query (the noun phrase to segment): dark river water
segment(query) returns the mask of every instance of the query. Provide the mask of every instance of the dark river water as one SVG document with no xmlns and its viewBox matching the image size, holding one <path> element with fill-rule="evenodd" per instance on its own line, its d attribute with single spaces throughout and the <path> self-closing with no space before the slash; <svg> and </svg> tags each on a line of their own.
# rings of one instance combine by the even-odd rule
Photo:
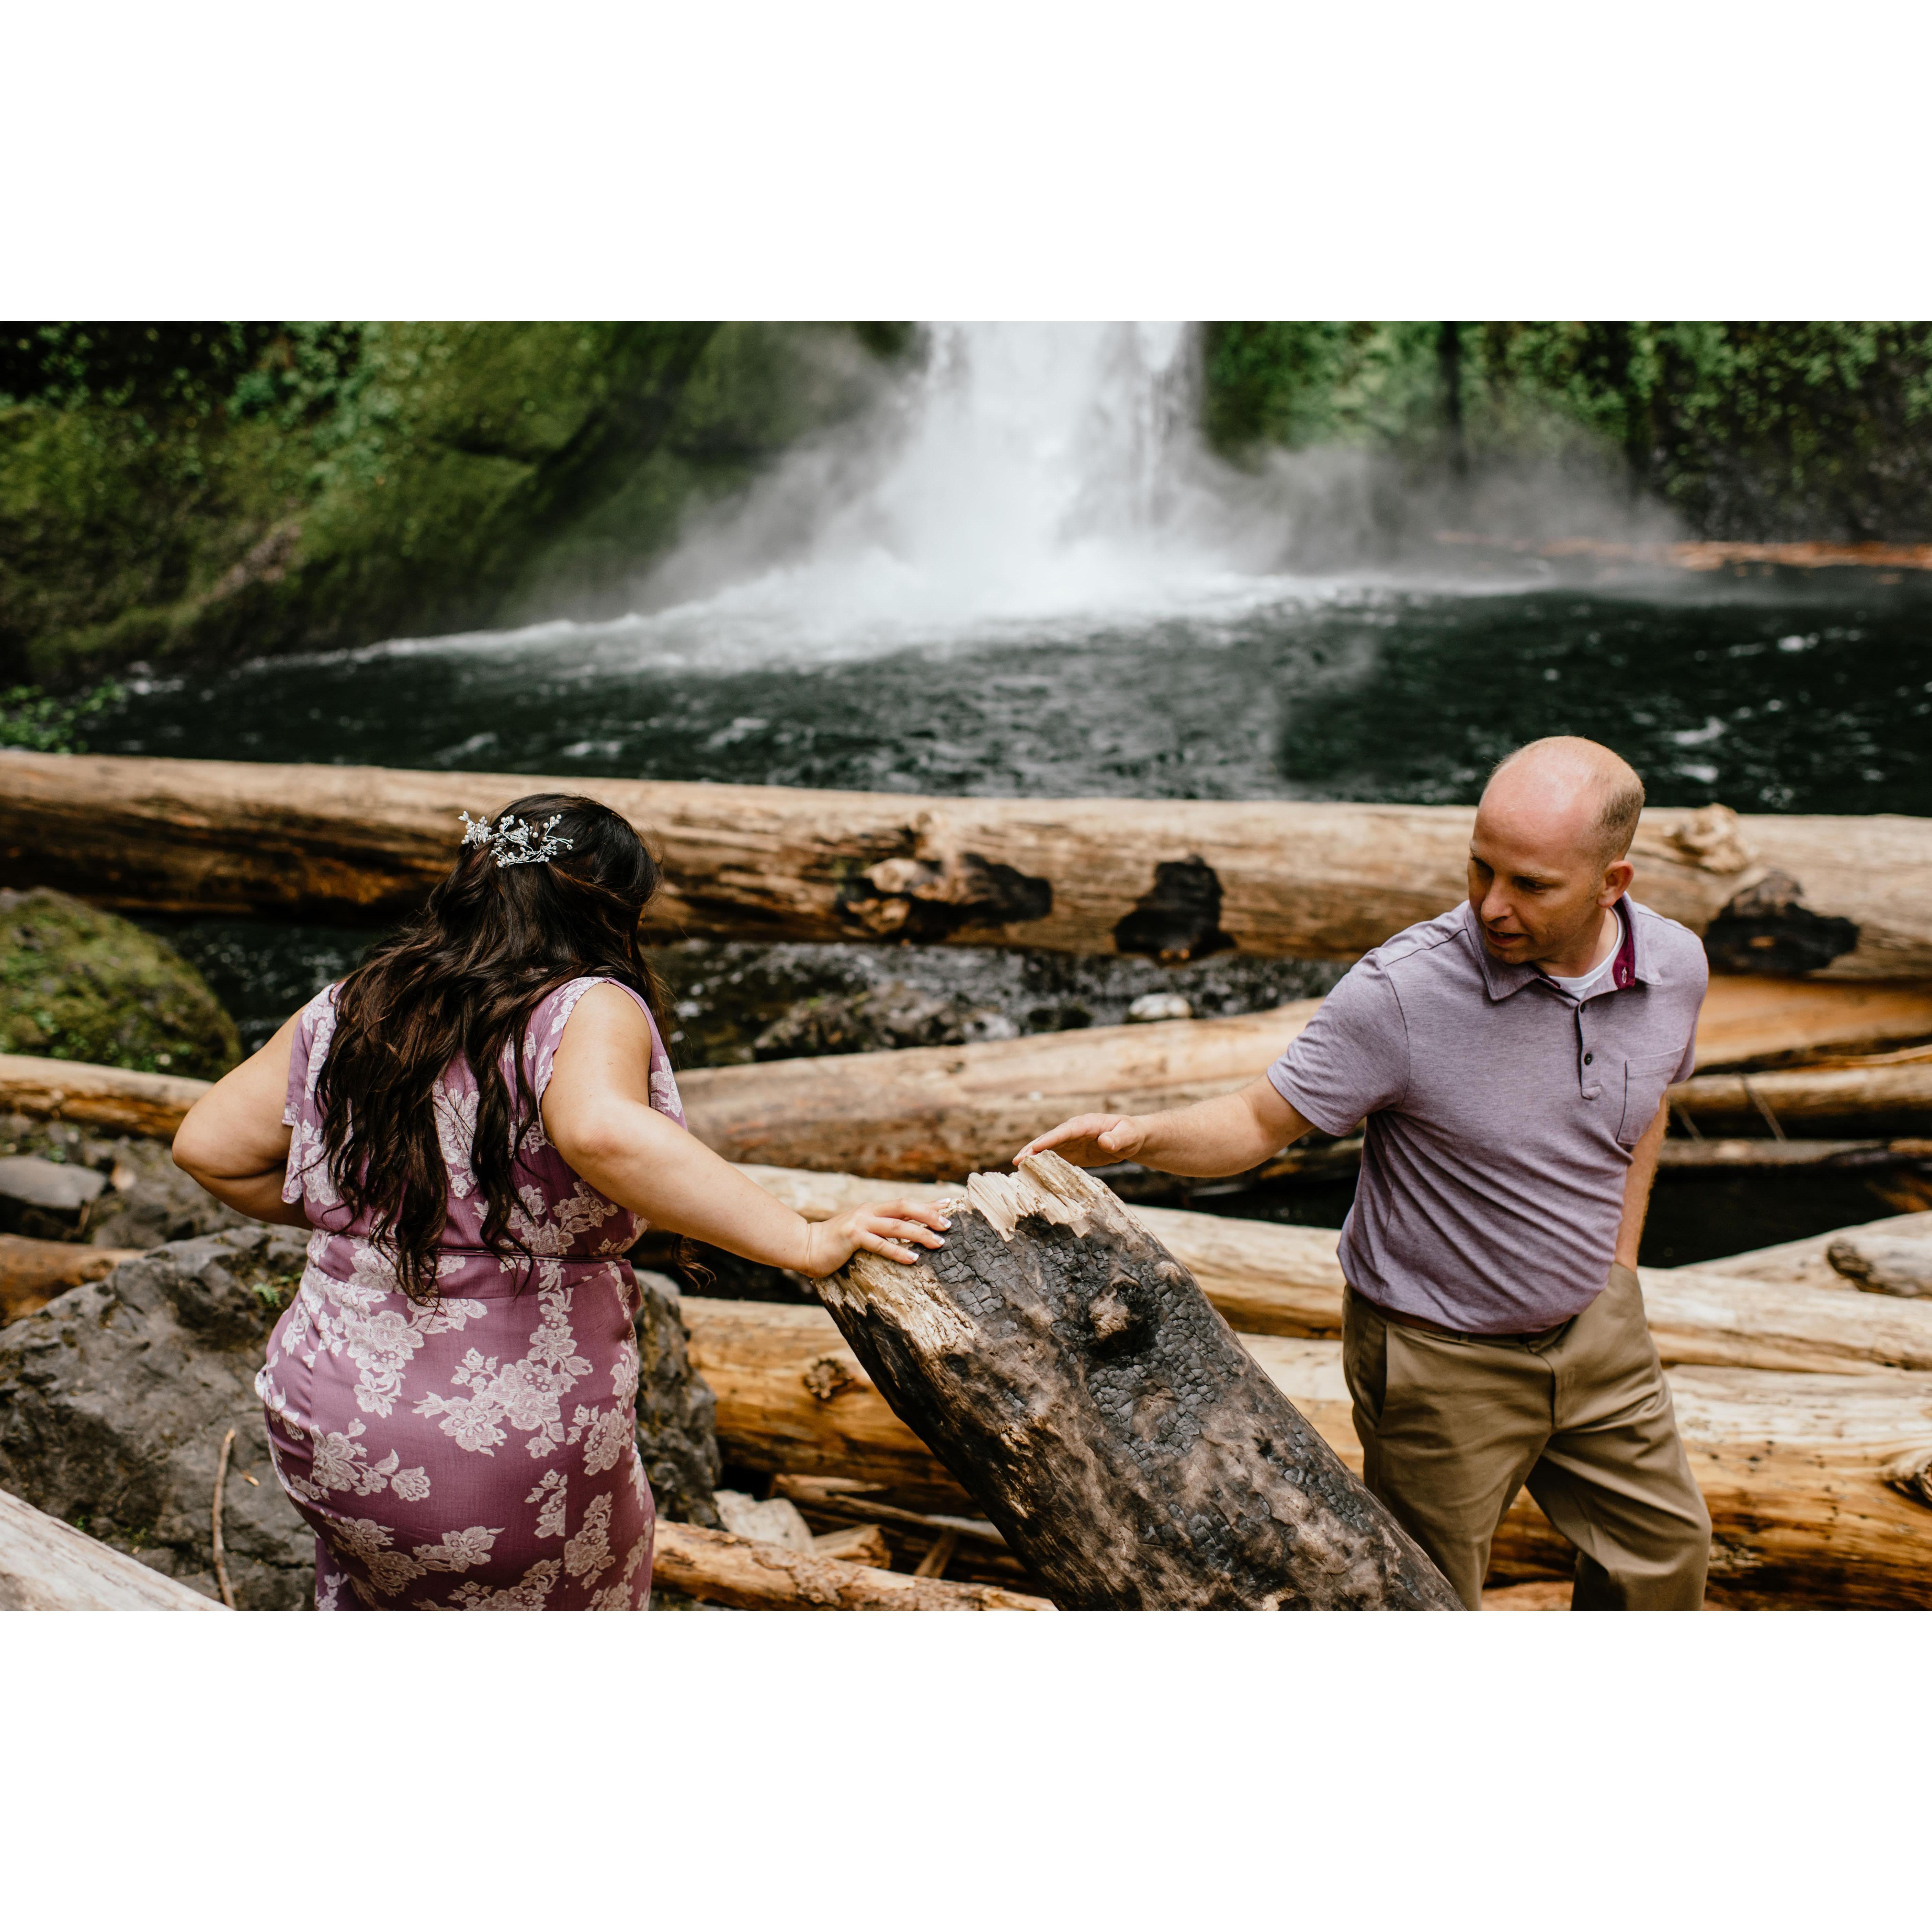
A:
<svg viewBox="0 0 1932 1932">
<path fill-rule="evenodd" d="M 1530 737 L 1577 732 L 1614 746 L 1644 774 L 1652 802 L 1766 812 L 1932 813 L 1932 590 L 1852 580 L 1691 578 L 1636 592 L 1537 586 L 1502 593 L 1253 584 L 1164 614 L 799 635 L 747 627 L 715 605 L 594 626 L 568 624 L 133 682 L 126 701 L 90 725 L 90 746 L 101 752 L 956 794 L 1473 802 L 1493 760 Z M 1213 959 L 1174 976 L 1148 962 L 972 951 L 692 946 L 668 950 L 686 1065 L 748 1058 L 750 1039 L 801 997 L 903 982 L 940 996 L 960 995 L 1020 1032 L 1117 1022 L 1143 992 L 1179 989 L 1200 1014 L 1244 1010 L 1325 989 L 1332 971 L 1295 962 Z M 1884 1211 L 1862 1180 L 1823 1176 L 1765 1184 L 1703 1180 L 1662 1186 L 1647 1259 L 1694 1260 Z M 170 928 L 230 1005 L 251 1045 L 356 955 L 367 934 L 201 921 Z M 1241 1210 L 1339 1221 L 1347 1188 L 1242 1197 Z M 500 805 L 484 788 L 472 809 Z"/>
<path fill-rule="evenodd" d="M 1742 811 L 1932 813 L 1932 596 L 1909 586 L 1843 592 L 1696 581 L 1670 600 L 1553 591 L 1496 596 L 1360 591 L 1132 622 L 1099 619 L 787 652 L 760 663 L 729 635 L 712 640 L 645 620 L 401 646 L 148 682 L 89 735 L 101 751 L 972 794 L 1473 800 L 1490 764 L 1526 739 L 1565 731 L 1600 738 L 1631 759 L 1661 805 L 1721 801 Z"/>
</svg>

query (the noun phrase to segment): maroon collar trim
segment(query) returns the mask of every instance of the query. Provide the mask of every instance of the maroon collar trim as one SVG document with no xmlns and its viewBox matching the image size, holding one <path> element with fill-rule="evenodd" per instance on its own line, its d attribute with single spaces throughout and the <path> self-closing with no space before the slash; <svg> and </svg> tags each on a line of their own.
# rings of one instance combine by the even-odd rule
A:
<svg viewBox="0 0 1932 1932">
<path fill-rule="evenodd" d="M 1622 927 L 1622 938 L 1612 969 L 1612 985 L 1616 990 L 1626 989 L 1637 980 L 1634 921 L 1628 912 L 1627 896 L 1618 901 L 1615 908 Z"/>
<path fill-rule="evenodd" d="M 1491 957 L 1483 942 L 1472 906 L 1466 898 L 1462 903 L 1464 926 L 1492 1000 L 1505 998 L 1532 982 L 1553 983 L 1540 967 L 1527 964 L 1513 966 L 1501 965 Z M 1637 956 L 1636 928 L 1631 904 L 1627 894 L 1615 906 L 1622 929 L 1622 937 L 1612 969 L 1612 987 L 1617 990 L 1624 990 L 1644 977 Z"/>
</svg>

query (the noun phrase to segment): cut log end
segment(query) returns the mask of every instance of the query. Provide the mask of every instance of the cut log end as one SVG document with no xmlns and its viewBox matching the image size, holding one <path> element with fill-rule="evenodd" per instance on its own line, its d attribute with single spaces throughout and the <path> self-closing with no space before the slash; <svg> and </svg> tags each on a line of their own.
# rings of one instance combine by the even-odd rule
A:
<svg viewBox="0 0 1932 1932">
<path fill-rule="evenodd" d="M 1392 1516 L 1354 1478 L 1245 1351 L 1187 1272 L 1106 1188 L 1049 1153 L 1022 1160 L 1017 1174 L 974 1175 L 944 1247 L 910 1267 L 861 1254 L 820 1289 L 827 1307 L 882 1394 L 984 1508 L 1063 1607 L 1460 1608 L 1449 1586 Z"/>
</svg>

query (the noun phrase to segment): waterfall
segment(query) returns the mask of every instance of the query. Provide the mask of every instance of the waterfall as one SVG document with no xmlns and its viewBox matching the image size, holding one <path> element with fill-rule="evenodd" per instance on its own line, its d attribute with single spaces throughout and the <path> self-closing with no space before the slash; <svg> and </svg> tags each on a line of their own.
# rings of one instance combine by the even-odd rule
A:
<svg viewBox="0 0 1932 1932">
<path fill-rule="evenodd" d="M 1282 582 L 1244 573 L 1221 532 L 1214 471 L 1196 430 L 1194 336 L 1179 323 L 1004 324 L 934 324 L 920 368 L 861 428 L 789 455 L 739 504 L 695 529 L 648 586 L 657 611 L 643 622 L 652 644 L 712 660 L 766 655 L 837 656 L 1083 621 L 1155 617 L 1282 594 Z"/>
</svg>

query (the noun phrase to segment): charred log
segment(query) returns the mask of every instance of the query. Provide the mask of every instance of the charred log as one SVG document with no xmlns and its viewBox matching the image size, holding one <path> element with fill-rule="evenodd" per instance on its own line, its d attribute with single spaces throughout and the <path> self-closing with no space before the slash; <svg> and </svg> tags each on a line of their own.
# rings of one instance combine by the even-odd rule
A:
<svg viewBox="0 0 1932 1932">
<path fill-rule="evenodd" d="M 862 1254 L 821 1288 L 827 1307 L 872 1379 L 1065 1607 L 1454 1609 L 1457 1600 L 1425 1555 L 1268 1379 L 1186 1273 L 1103 1187 L 1056 1156 L 1029 1158 L 1018 1176 L 975 1175 L 944 1248 L 911 1268 Z"/>
</svg>

